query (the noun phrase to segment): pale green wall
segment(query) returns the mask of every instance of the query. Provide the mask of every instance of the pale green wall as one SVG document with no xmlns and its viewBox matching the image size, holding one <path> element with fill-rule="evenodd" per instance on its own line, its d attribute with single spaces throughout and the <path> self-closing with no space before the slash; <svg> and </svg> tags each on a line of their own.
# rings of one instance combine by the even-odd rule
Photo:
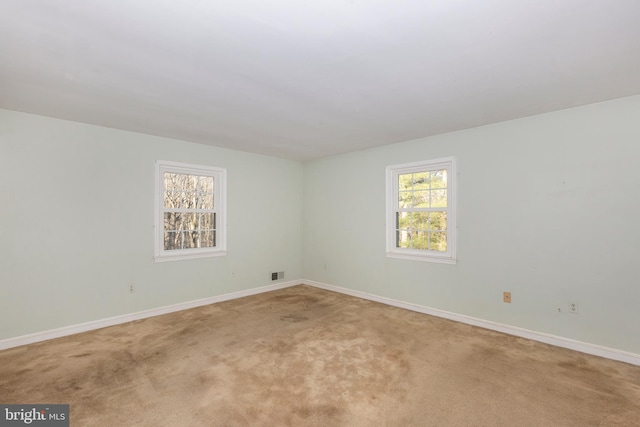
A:
<svg viewBox="0 0 640 427">
<path fill-rule="evenodd" d="M 640 189 L 640 96 L 636 96 L 442 135 L 314 161 L 305 165 L 304 204 L 304 278 L 368 293 L 640 354 Z M 454 155 L 458 162 L 458 265 L 447 265 L 385 258 L 385 167 L 389 165 Z M 569 300 L 579 301 L 580 315 L 567 314 Z M 502 303 L 502 291 L 512 291 L 513 304 Z"/>
<path fill-rule="evenodd" d="M 17 336 L 270 284 L 269 271 L 286 271 L 287 279 L 305 278 L 386 297 L 623 350 L 639 353 L 640 249 L 640 167 L 640 95 L 315 161 L 306 164 L 134 133 L 0 110 L 0 340 Z M 457 266 L 385 258 L 384 170 L 387 165 L 453 155 L 458 158 L 459 260 Z M 158 159 L 218 166 L 228 168 L 229 255 L 225 257 L 158 263 L 153 262 L 154 160 Z M 579 301 L 580 315 L 566 313 L 569 300 Z M 504 290 L 513 292 L 513 304 L 502 304 L 501 295 Z M 129 283 L 135 283 L 136 293 L 128 294 Z"/>
<path fill-rule="evenodd" d="M 0 339 L 12 337 L 271 284 L 269 272 L 285 270 L 286 279 L 301 279 L 302 203 L 303 166 L 296 162 L 151 136 L 8 111 L 0 111 Z M 154 263 L 154 161 L 158 159 L 226 167 L 228 175 L 228 256 L 223 257 Z M 135 283 L 136 293 L 128 294 L 129 283 Z"/>
</svg>

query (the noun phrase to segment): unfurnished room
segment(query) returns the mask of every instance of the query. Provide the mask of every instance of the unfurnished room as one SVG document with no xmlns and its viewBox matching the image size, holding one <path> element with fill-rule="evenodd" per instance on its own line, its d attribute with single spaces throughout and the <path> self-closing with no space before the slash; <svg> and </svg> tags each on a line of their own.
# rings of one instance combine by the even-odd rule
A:
<svg viewBox="0 0 640 427">
<path fill-rule="evenodd" d="M 640 415 L 640 3 L 636 0 L 426 0 L 221 1 L 213 0 L 0 0 L 0 426 L 639 426 Z"/>
</svg>

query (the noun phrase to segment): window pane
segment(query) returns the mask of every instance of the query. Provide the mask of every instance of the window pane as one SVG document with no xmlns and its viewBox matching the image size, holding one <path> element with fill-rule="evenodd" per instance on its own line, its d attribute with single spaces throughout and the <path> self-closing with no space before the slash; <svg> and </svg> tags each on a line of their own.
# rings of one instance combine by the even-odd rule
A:
<svg viewBox="0 0 640 427">
<path fill-rule="evenodd" d="M 412 247 L 415 249 L 428 249 L 428 233 L 425 231 L 414 231 L 412 234 Z"/>
<path fill-rule="evenodd" d="M 185 185 L 184 190 L 186 191 L 193 192 L 197 191 L 198 186 L 198 182 L 200 177 L 196 175 L 185 175 Z"/>
<path fill-rule="evenodd" d="M 173 231 L 164 231 L 164 250 L 170 250 L 181 249 L 182 245 L 181 240 L 181 233 Z"/>
<path fill-rule="evenodd" d="M 170 230 L 178 230 L 182 221 L 182 214 L 177 212 L 165 212 L 164 215 L 164 229 L 169 231 Z"/>
<path fill-rule="evenodd" d="M 201 247 L 214 247 L 215 245 L 215 230 L 205 230 L 201 232 L 200 240 L 201 242 Z"/>
<path fill-rule="evenodd" d="M 410 190 L 412 189 L 413 183 L 412 178 L 413 174 L 400 174 L 399 176 L 398 174 L 398 179 L 399 191 Z"/>
<path fill-rule="evenodd" d="M 167 191 L 181 191 L 182 187 L 180 178 L 181 174 L 165 172 L 163 177 L 164 179 L 164 189 Z"/>
<path fill-rule="evenodd" d="M 189 175 L 177 173 L 165 173 L 165 189 L 171 191 L 184 191 L 188 187 L 187 183 Z"/>
<path fill-rule="evenodd" d="M 185 208 L 185 209 L 189 208 L 189 194 L 188 194 L 183 191 L 184 192 L 180 192 L 178 197 L 179 197 L 180 208 Z"/>
<path fill-rule="evenodd" d="M 409 228 L 411 225 L 411 218 L 410 213 L 406 212 L 397 212 L 396 215 L 396 228 L 400 229 L 401 228 Z"/>
<path fill-rule="evenodd" d="M 422 259 L 437 262 L 456 263 L 455 238 L 455 217 L 452 205 L 454 201 L 449 199 L 456 178 L 454 157 L 449 157 L 429 161 L 413 162 L 401 165 L 387 166 L 387 195 L 397 200 L 392 202 L 391 211 L 386 214 L 394 216 L 387 223 L 387 249 L 390 257 L 397 257 L 411 259 Z M 452 172 L 450 183 L 448 176 Z"/>
<path fill-rule="evenodd" d="M 409 191 L 401 191 L 403 192 L 399 192 L 398 199 L 399 199 L 398 204 L 398 208 L 404 208 L 411 207 L 412 203 L 412 193 Z"/>
<path fill-rule="evenodd" d="M 214 177 L 201 176 L 199 181 L 197 191 L 201 193 L 204 193 L 213 194 Z"/>
<path fill-rule="evenodd" d="M 431 192 L 431 207 L 447 207 L 447 190 L 434 190 L 432 191 Z"/>
<path fill-rule="evenodd" d="M 186 191 L 182 193 L 182 208 L 189 209 L 196 209 L 196 207 L 197 193 L 196 193 L 192 191 Z"/>
<path fill-rule="evenodd" d="M 400 230 L 396 230 L 396 247 L 403 248 L 409 248 L 411 244 L 409 231 L 405 229 L 398 229 Z"/>
<path fill-rule="evenodd" d="M 160 187 L 156 193 L 156 208 L 159 213 L 154 223 L 159 230 L 155 234 L 156 245 L 155 252 L 157 261 L 192 258 L 202 256 L 214 256 L 226 254 L 225 223 L 224 188 L 220 185 L 225 182 L 226 169 L 157 160 L 156 165 L 156 184 Z"/>
<path fill-rule="evenodd" d="M 213 213 L 203 213 L 205 214 L 200 214 L 200 228 L 201 230 L 210 229 L 214 229 L 215 227 L 215 214 Z"/>
<path fill-rule="evenodd" d="M 447 188 L 447 170 L 445 169 L 443 170 L 431 171 L 431 189 Z"/>
<path fill-rule="evenodd" d="M 213 199 L 214 199 L 213 194 L 205 193 L 198 193 L 197 197 L 198 199 L 198 208 L 201 209 L 213 209 L 213 204 L 214 206 Z"/>
<path fill-rule="evenodd" d="M 198 247 L 199 237 L 199 232 L 195 231 L 184 231 L 182 232 L 183 244 L 183 248 L 185 249 L 196 248 Z"/>
<path fill-rule="evenodd" d="M 447 212 L 432 212 L 429 214 L 430 230 L 447 230 Z"/>
<path fill-rule="evenodd" d="M 418 173 L 414 173 L 413 176 L 413 186 L 414 190 L 422 190 L 429 189 L 429 172 L 422 172 Z"/>
<path fill-rule="evenodd" d="M 412 225 L 411 225 L 414 230 L 427 230 L 429 221 L 429 213 L 425 212 L 414 212 L 412 215 Z"/>
<path fill-rule="evenodd" d="M 432 232 L 430 234 L 429 249 L 442 252 L 446 252 L 447 248 L 446 236 L 446 232 Z"/>
<path fill-rule="evenodd" d="M 181 192 L 171 191 L 165 191 L 164 196 L 164 207 L 167 208 L 171 209 L 176 208 L 180 208 L 181 206 L 181 200 L 182 194 Z"/>
<path fill-rule="evenodd" d="M 199 218 L 199 214 L 195 213 L 184 213 L 183 216 L 183 223 L 182 230 L 186 230 L 184 231 L 191 230 L 198 230 L 199 228 L 198 223 Z"/>
<path fill-rule="evenodd" d="M 164 174 L 164 191 L 171 191 L 196 192 L 198 191 L 207 192 L 213 192 L 213 177 L 202 177 L 204 183 L 199 184 L 201 176 L 166 172 Z"/>
<path fill-rule="evenodd" d="M 413 205 L 413 207 L 422 208 L 429 207 L 429 192 L 428 190 L 426 191 L 418 191 L 414 192 Z"/>
</svg>

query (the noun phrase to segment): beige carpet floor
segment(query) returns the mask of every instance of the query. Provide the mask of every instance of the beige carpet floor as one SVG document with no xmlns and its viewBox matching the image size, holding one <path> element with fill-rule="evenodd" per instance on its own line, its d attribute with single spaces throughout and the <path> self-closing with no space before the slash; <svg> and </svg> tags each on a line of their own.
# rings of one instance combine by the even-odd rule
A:
<svg viewBox="0 0 640 427">
<path fill-rule="evenodd" d="M 640 367 L 591 356 L 434 317 L 305 286 L 299 286 L 125 324 L 0 352 L 0 403 L 70 403 L 72 426 L 615 426 L 640 426 Z"/>
</svg>

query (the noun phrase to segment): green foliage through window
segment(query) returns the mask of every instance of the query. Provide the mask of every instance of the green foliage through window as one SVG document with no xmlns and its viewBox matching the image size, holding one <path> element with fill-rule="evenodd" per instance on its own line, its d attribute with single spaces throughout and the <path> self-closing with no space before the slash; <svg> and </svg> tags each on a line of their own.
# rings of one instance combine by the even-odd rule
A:
<svg viewBox="0 0 640 427">
<path fill-rule="evenodd" d="M 446 209 L 448 205 L 447 196 L 447 169 L 435 170 L 398 174 L 398 185 L 397 192 L 398 196 L 396 214 L 396 247 L 401 248 L 427 250 L 443 252 L 447 252 L 447 214 Z"/>
</svg>

